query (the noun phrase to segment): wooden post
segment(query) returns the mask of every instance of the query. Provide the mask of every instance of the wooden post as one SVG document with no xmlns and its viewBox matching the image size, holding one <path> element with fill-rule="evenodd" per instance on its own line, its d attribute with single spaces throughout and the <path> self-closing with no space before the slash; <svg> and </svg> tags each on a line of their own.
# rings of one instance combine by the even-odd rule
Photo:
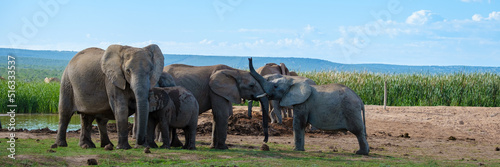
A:
<svg viewBox="0 0 500 167">
<path fill-rule="evenodd" d="M 387 81 L 384 81 L 384 99 L 383 100 L 384 110 L 386 110 L 387 100 Z"/>
</svg>

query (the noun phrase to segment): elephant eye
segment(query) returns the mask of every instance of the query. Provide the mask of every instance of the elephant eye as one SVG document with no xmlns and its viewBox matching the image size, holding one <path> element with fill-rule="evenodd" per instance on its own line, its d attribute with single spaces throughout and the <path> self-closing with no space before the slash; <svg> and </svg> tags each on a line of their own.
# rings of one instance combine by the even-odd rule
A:
<svg viewBox="0 0 500 167">
<path fill-rule="evenodd" d="M 130 73 L 130 69 L 126 69 L 127 76 L 128 75 L 130 75 L 131 71 Z"/>
<path fill-rule="evenodd" d="M 249 86 L 250 88 L 254 88 L 255 86 L 255 84 L 250 84 Z"/>
<path fill-rule="evenodd" d="M 278 88 L 278 84 L 277 86 L 275 83 L 274 88 Z"/>
</svg>

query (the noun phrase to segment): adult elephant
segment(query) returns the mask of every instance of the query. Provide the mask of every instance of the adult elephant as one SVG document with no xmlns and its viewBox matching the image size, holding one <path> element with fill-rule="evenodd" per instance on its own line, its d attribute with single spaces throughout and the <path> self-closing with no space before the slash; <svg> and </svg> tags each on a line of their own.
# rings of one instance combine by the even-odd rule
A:
<svg viewBox="0 0 500 167">
<path fill-rule="evenodd" d="M 355 154 L 367 155 L 369 152 L 369 146 L 366 137 L 365 114 L 364 104 L 360 97 L 351 89 L 341 84 L 315 85 L 311 85 L 306 82 L 303 77 L 289 76 L 285 76 L 277 74 L 261 76 L 253 69 L 251 59 L 249 63 L 251 74 L 257 79 L 264 89 L 271 100 L 280 100 L 280 106 L 293 107 L 294 111 L 293 120 L 293 129 L 294 133 L 295 150 L 300 151 L 304 151 L 305 129 L 308 123 L 321 130 L 348 130 L 357 137 L 360 149 Z"/>
<path fill-rule="evenodd" d="M 228 120 L 229 116 L 233 114 L 232 107 L 232 103 L 241 103 L 241 99 L 259 100 L 263 105 L 263 126 L 265 138 L 264 141 L 267 142 L 268 138 L 268 123 L 267 118 L 268 108 L 268 101 L 262 88 L 255 78 L 251 76 L 250 72 L 236 69 L 230 67 L 225 65 L 203 66 L 193 66 L 178 64 L 173 64 L 165 67 L 163 71 L 169 73 L 174 79 L 177 86 L 181 86 L 192 92 L 199 104 L 199 114 L 200 114 L 212 108 L 213 120 L 212 141 L 211 148 L 224 149 L 228 148 L 225 142 L 227 137 Z M 178 137 L 171 137 L 175 140 Z"/>
<path fill-rule="evenodd" d="M 143 48 L 137 48 L 128 46 L 116 45 L 111 45 L 105 50 L 98 48 L 89 48 L 79 52 L 70 61 L 63 74 L 61 83 L 59 103 L 59 126 L 56 140 L 56 144 L 63 147 L 67 146 L 66 137 L 66 132 L 68 124 L 72 115 L 76 112 L 80 113 L 82 117 L 82 129 L 79 146 L 95 147 L 95 145 L 90 139 L 90 134 L 91 120 L 97 119 L 101 133 L 105 131 L 105 122 L 109 119 L 116 119 L 118 132 L 118 149 L 127 149 L 131 148 L 128 142 L 128 116 L 133 114 L 136 110 L 138 123 L 136 146 L 145 145 L 145 139 L 149 110 L 149 91 L 159 80 L 164 64 L 164 58 L 160 48 L 156 45 L 152 44 Z M 109 140 L 105 140 L 101 139 L 101 147 L 110 144 Z M 103 137 L 107 138 L 107 134 L 101 134 L 101 138 Z"/>
</svg>

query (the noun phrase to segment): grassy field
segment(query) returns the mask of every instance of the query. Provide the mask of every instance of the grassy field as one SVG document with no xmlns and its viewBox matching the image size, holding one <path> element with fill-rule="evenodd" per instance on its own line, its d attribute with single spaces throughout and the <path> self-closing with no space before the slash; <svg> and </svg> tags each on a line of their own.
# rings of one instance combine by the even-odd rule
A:
<svg viewBox="0 0 500 167">
<path fill-rule="evenodd" d="M 68 143 L 69 147 L 61 147 L 53 149 L 49 148 L 54 139 L 43 139 L 36 141 L 36 139 L 20 139 L 16 141 L 16 161 L 7 157 L 7 151 L 0 152 L 1 157 L 0 162 L 4 166 L 75 166 L 86 165 L 87 159 L 93 158 L 97 160 L 100 166 L 211 166 L 278 166 L 448 166 L 465 165 L 458 161 L 438 161 L 430 158 L 417 161 L 411 159 L 373 154 L 367 156 L 363 156 L 348 152 L 306 152 L 290 151 L 292 146 L 269 143 L 269 146 L 274 149 L 270 151 L 261 151 L 257 148 L 252 149 L 240 148 L 232 148 L 228 150 L 217 150 L 209 149 L 207 143 L 204 144 L 197 141 L 197 145 L 202 144 L 195 150 L 183 150 L 176 148 L 168 149 L 151 149 L 152 154 L 145 154 L 142 149 L 120 150 L 107 151 L 102 148 L 88 149 L 83 149 L 77 146 L 78 138 L 69 138 Z M 8 139 L 1 138 L 0 141 L 5 144 Z"/>
<path fill-rule="evenodd" d="M 491 73 L 472 73 L 466 74 L 462 73 L 433 75 L 425 74 L 380 74 L 364 72 L 349 72 L 327 71 L 321 72 L 313 72 L 299 73 L 299 75 L 312 79 L 319 85 L 334 83 L 344 84 L 354 90 L 361 98 L 365 104 L 378 105 L 383 105 L 384 89 L 384 81 L 387 81 L 387 92 L 388 96 L 387 105 L 392 106 L 470 106 L 493 107 L 500 107 L 500 75 Z"/>
<path fill-rule="evenodd" d="M 434 75 L 424 74 L 383 74 L 363 72 L 353 72 L 324 71 L 320 72 L 309 72 L 299 73 L 299 75 L 310 78 L 320 85 L 332 83 L 338 83 L 346 85 L 355 91 L 363 100 L 365 104 L 376 105 L 383 105 L 384 81 L 387 81 L 388 97 L 387 105 L 392 106 L 470 106 L 493 107 L 500 107 L 500 75 L 491 73 L 472 73 L 466 74 L 462 73 Z M 47 84 L 40 81 L 24 82 L 26 81 L 16 81 L 16 103 L 18 106 L 18 113 L 57 113 L 59 90 L 60 85 L 56 83 Z M 6 81 L 2 81 L 0 88 L 5 91 L 0 92 L 1 109 L 1 113 L 7 112 L 8 99 L 6 90 L 8 85 Z"/>
</svg>

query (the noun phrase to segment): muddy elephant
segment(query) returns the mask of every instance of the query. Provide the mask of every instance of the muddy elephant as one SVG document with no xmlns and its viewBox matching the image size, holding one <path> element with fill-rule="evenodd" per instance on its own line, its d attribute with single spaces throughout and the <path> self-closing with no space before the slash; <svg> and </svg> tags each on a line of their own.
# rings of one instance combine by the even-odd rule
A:
<svg viewBox="0 0 500 167">
<path fill-rule="evenodd" d="M 249 60 L 251 73 L 261 84 L 270 100 L 280 100 L 280 106 L 293 107 L 293 130 L 294 134 L 295 150 L 304 151 L 304 141 L 305 129 L 308 123 L 321 130 L 347 130 L 353 133 L 357 137 L 360 149 L 355 153 L 366 155 L 369 153 L 369 147 L 366 138 L 365 113 L 364 103 L 358 95 L 351 89 L 341 84 L 315 85 L 308 84 L 303 78 L 292 76 L 285 76 L 277 74 L 269 75 L 263 77 L 258 74 L 252 66 L 251 58 Z"/>
<path fill-rule="evenodd" d="M 63 73 L 60 90 L 59 107 L 59 126 L 56 140 L 56 144 L 63 147 L 67 146 L 66 137 L 66 130 L 71 117 L 76 112 L 82 114 L 82 128 L 79 145 L 82 146 L 86 145 L 91 148 L 95 146 L 90 137 L 90 129 L 92 120 L 97 119 L 102 138 L 106 130 L 105 122 L 109 119 L 116 119 L 118 132 L 118 149 L 127 149 L 131 148 L 128 142 L 128 116 L 136 112 L 138 122 L 136 146 L 145 145 L 146 134 L 149 111 L 149 91 L 158 81 L 162 73 L 162 69 L 164 65 L 164 58 L 160 48 L 153 44 L 142 48 L 118 45 L 111 45 L 105 50 L 98 48 L 88 48 L 77 53 L 71 60 Z M 107 140 L 101 139 L 101 147 L 112 143 Z"/>
<path fill-rule="evenodd" d="M 263 112 L 268 113 L 268 101 L 262 88 L 255 78 L 247 71 L 235 69 L 225 65 L 203 66 L 193 66 L 178 64 L 173 64 L 165 67 L 163 71 L 169 73 L 174 78 L 176 85 L 181 86 L 193 93 L 199 104 L 199 114 L 200 114 L 212 108 L 213 120 L 212 141 L 211 148 L 224 149 L 228 148 L 225 142 L 227 137 L 228 119 L 233 112 L 232 103 L 241 103 L 241 99 L 259 100 L 263 105 Z M 267 142 L 268 138 L 268 125 L 267 116 L 263 116 L 263 126 L 265 138 L 264 141 Z M 176 140 L 175 136 L 172 140 Z"/>
<path fill-rule="evenodd" d="M 150 106 L 150 114 L 149 118 L 147 140 L 150 147 L 154 148 L 158 147 L 154 141 L 155 135 L 155 130 L 158 124 L 160 129 L 163 143 L 162 148 L 170 148 L 169 132 L 174 128 L 179 128 L 184 130 L 186 144 L 182 147 L 185 149 L 196 149 L 195 145 L 195 141 L 198 119 L 199 106 L 197 101 L 193 94 L 184 88 L 182 87 L 176 86 L 174 87 L 162 87 L 164 88 L 157 87 L 153 88 L 149 98 Z"/>
</svg>

